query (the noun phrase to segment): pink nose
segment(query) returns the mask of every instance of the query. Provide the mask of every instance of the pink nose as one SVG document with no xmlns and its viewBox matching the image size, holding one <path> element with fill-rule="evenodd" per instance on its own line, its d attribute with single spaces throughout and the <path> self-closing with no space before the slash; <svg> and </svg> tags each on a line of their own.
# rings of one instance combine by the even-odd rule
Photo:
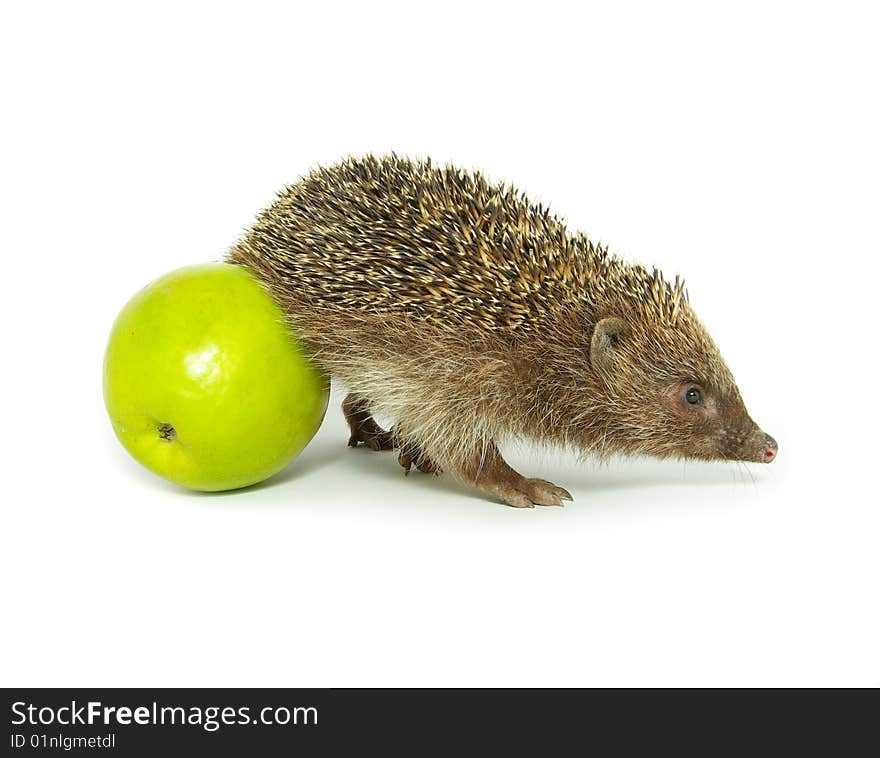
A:
<svg viewBox="0 0 880 758">
<path fill-rule="evenodd" d="M 765 435 L 765 440 L 763 444 L 763 462 L 768 463 L 772 461 L 775 458 L 778 451 L 778 446 L 776 441 L 769 435 Z"/>
</svg>

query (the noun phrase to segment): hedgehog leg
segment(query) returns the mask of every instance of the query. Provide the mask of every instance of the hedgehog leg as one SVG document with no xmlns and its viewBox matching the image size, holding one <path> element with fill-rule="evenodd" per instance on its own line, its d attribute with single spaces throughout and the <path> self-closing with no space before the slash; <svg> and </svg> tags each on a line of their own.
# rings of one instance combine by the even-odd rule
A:
<svg viewBox="0 0 880 758">
<path fill-rule="evenodd" d="M 361 442 L 374 451 L 391 450 L 395 447 L 392 432 L 383 430 L 371 416 L 368 401 L 353 394 L 348 394 L 342 404 L 342 409 L 351 432 L 348 445 L 355 448 Z"/>
<path fill-rule="evenodd" d="M 514 507 L 530 508 L 536 505 L 551 506 L 563 506 L 563 500 L 573 500 L 571 494 L 566 490 L 542 479 L 524 477 L 510 467 L 504 460 L 495 444 L 489 440 L 473 457 L 460 473 L 465 480 L 485 492 Z"/>
</svg>

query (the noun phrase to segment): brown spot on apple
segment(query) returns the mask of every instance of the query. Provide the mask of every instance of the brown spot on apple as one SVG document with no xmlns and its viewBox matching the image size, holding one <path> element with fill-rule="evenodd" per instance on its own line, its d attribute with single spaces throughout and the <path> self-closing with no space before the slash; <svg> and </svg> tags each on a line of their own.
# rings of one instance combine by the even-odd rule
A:
<svg viewBox="0 0 880 758">
<path fill-rule="evenodd" d="M 172 425 L 168 423 L 161 423 L 157 428 L 160 439 L 170 442 L 176 440 L 176 431 Z"/>
</svg>

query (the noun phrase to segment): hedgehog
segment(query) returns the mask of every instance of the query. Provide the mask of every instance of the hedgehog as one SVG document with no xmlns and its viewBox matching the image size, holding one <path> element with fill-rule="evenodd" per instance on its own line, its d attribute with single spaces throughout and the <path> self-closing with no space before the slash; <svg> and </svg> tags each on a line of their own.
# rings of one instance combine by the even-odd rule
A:
<svg viewBox="0 0 880 758">
<path fill-rule="evenodd" d="M 251 270 L 281 306 L 290 326 L 314 362 L 348 390 L 341 406 L 350 429 L 349 445 L 396 451 L 404 471 L 447 472 L 510 506 L 561 505 L 573 496 L 547 480 L 523 476 L 508 465 L 500 451 L 509 441 L 523 439 L 606 461 L 611 455 L 647 455 L 662 458 L 769 462 L 777 456 L 777 443 L 751 420 L 730 370 L 692 308 L 682 279 L 668 280 L 658 269 L 627 263 L 580 232 L 571 234 L 560 219 L 507 184 L 493 184 L 479 173 L 395 156 L 350 158 L 330 167 L 320 167 L 284 190 L 230 249 L 227 260 Z M 373 417 L 394 420 L 387 431 Z"/>
</svg>

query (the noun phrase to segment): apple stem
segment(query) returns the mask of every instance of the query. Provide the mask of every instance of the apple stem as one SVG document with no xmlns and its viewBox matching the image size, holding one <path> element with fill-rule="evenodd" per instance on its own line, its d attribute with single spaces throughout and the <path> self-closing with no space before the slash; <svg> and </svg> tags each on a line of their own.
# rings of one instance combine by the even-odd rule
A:
<svg viewBox="0 0 880 758">
<path fill-rule="evenodd" d="M 173 441 L 176 437 L 176 431 L 172 425 L 167 423 L 163 423 L 158 426 L 157 430 L 160 438 L 166 441 Z"/>
</svg>

